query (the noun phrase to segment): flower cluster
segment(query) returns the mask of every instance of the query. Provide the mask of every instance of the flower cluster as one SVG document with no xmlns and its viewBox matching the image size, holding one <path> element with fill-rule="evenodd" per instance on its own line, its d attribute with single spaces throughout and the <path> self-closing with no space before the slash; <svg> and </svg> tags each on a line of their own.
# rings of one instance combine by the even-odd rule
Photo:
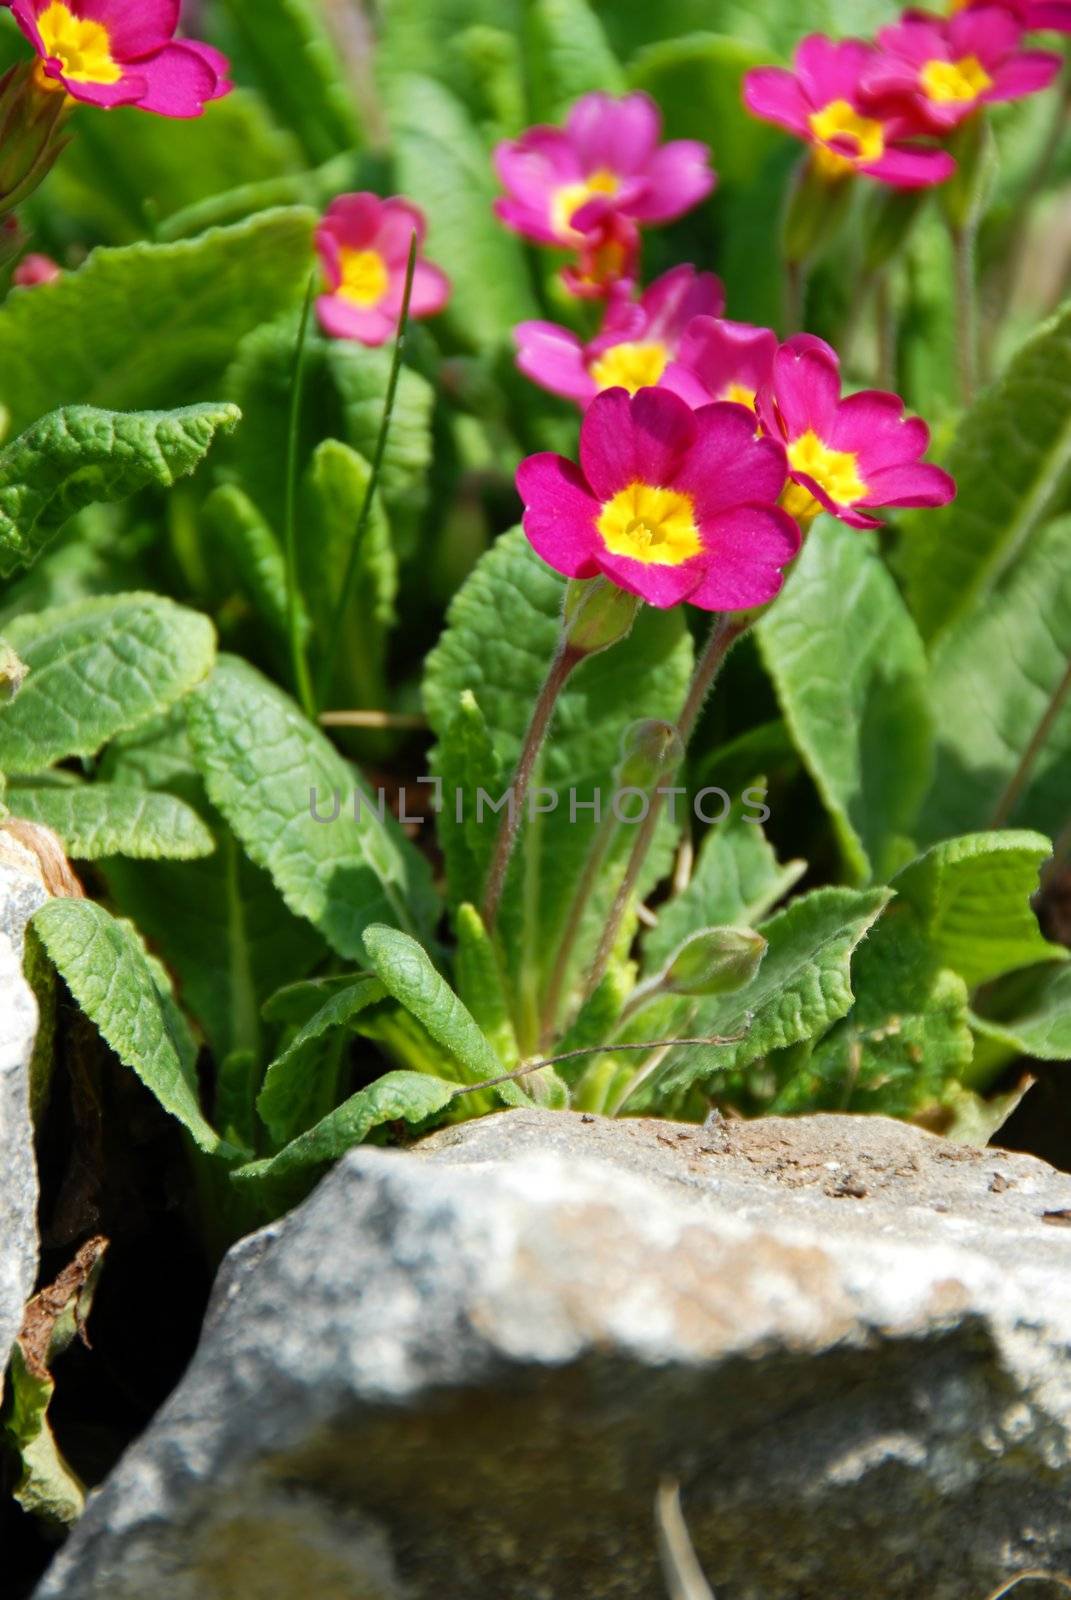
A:
<svg viewBox="0 0 1071 1600">
<path fill-rule="evenodd" d="M 943 183 L 955 172 L 955 158 L 940 142 L 990 103 L 1018 99 L 1048 87 L 1063 64 L 1057 54 L 1022 47 L 1027 30 L 1045 27 L 1071 31 L 1071 0 L 982 0 L 954 6 L 949 17 L 908 10 L 898 23 L 880 30 L 875 43 L 810 35 L 797 48 L 793 70 L 774 67 L 754 69 L 745 76 L 744 103 L 754 115 L 784 128 L 810 146 L 812 168 L 821 179 L 833 183 L 859 173 L 905 191 Z"/>
</svg>

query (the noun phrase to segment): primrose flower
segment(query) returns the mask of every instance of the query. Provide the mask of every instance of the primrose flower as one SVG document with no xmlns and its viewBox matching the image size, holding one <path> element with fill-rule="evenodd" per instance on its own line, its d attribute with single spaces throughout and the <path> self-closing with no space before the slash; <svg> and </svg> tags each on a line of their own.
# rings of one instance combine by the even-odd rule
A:
<svg viewBox="0 0 1071 1600">
<path fill-rule="evenodd" d="M 106 108 L 128 105 L 169 117 L 184 118 L 200 116 L 205 104 L 230 92 L 227 60 L 209 45 L 173 38 L 179 23 L 180 0 L 11 0 L 10 8 L 19 27 L 38 53 L 37 82 L 41 88 L 66 91 L 74 99 Z"/>
<path fill-rule="evenodd" d="M 682 215 L 709 195 L 716 182 L 706 145 L 695 141 L 675 141 L 660 145 L 662 122 L 657 105 L 644 93 L 634 93 L 618 98 L 599 92 L 585 95 L 572 107 L 564 128 L 537 125 L 516 141 L 501 142 L 495 153 L 495 168 L 508 195 L 495 201 L 496 214 L 513 230 L 540 243 L 575 248 L 612 213 L 638 224 L 666 223 Z"/>
<path fill-rule="evenodd" d="M 640 231 L 634 222 L 616 213 L 609 213 L 581 240 L 576 261 L 563 269 L 560 276 L 567 290 L 576 297 L 591 300 L 608 299 L 615 295 L 629 295 L 638 276 L 641 250 Z"/>
<path fill-rule="evenodd" d="M 1053 31 L 1071 34 L 1071 0 L 966 0 L 954 0 L 948 8 L 952 14 L 965 9 L 976 9 L 981 6 L 991 6 L 995 3 L 1015 17 L 1026 31 Z"/>
<path fill-rule="evenodd" d="M 921 419 L 907 417 L 899 395 L 869 390 L 842 399 L 839 360 L 824 340 L 801 334 L 780 347 L 775 357 L 771 383 L 759 397 L 759 414 L 767 431 L 784 440 L 792 483 L 784 502 L 797 518 L 810 519 L 823 508 L 854 527 L 869 528 L 880 526 L 872 511 L 884 507 L 938 507 L 955 498 L 956 483 L 945 471 L 921 461 L 930 443 L 929 429 Z"/>
<path fill-rule="evenodd" d="M 862 75 L 862 91 L 867 102 L 907 120 L 918 131 L 947 133 L 987 103 L 1020 99 L 1047 87 L 1061 70 L 1062 58 L 1050 52 L 1021 50 L 1022 25 L 1007 11 L 992 5 L 960 11 L 948 20 L 910 13 L 897 24 L 882 29 L 878 36 L 881 47 Z"/>
<path fill-rule="evenodd" d="M 699 315 L 691 321 L 681 340 L 676 359 L 669 364 L 661 380 L 663 386 L 673 391 L 695 408 L 718 401 L 730 401 L 755 409 L 759 392 L 769 383 L 778 346 L 778 338 L 771 330 L 728 320 L 716 315 Z"/>
<path fill-rule="evenodd" d="M 56 281 L 62 274 L 61 269 L 57 263 L 46 255 L 38 253 L 28 253 L 14 270 L 12 281 L 18 287 L 33 287 Z"/>
<path fill-rule="evenodd" d="M 706 312 L 716 317 L 724 307 L 724 288 L 714 274 L 698 273 L 692 265 L 681 265 L 652 283 L 636 302 L 619 295 L 610 301 L 599 336 L 586 345 L 568 329 L 549 322 L 532 321 L 519 324 L 513 332 L 519 348 L 518 365 L 522 372 L 542 387 L 586 407 L 604 389 L 622 387 L 631 394 L 659 383 L 667 367 L 677 353 L 686 328 L 694 318 Z"/>
<path fill-rule="evenodd" d="M 383 345 L 395 332 L 400 319 L 409 251 L 414 231 L 421 246 L 427 229 L 422 211 L 402 198 L 381 199 L 370 192 L 343 195 L 333 201 L 317 229 L 316 241 L 328 289 L 316 302 L 319 321 L 327 334 L 373 346 Z M 409 312 L 415 320 L 441 312 L 449 297 L 450 285 L 444 272 L 424 260 L 416 261 Z"/>
<path fill-rule="evenodd" d="M 833 41 L 817 33 L 800 41 L 792 70 L 774 67 L 752 69 L 744 78 L 744 98 L 747 108 L 757 117 L 783 127 L 812 146 L 814 163 L 819 174 L 833 183 L 858 172 L 900 189 L 915 189 L 945 182 L 956 168 L 953 158 L 944 151 L 905 143 L 883 120 L 863 106 L 860 81 L 876 55 L 872 47 L 858 40 Z"/>
<path fill-rule="evenodd" d="M 666 390 L 646 388 L 631 397 L 621 388 L 598 394 L 585 415 L 580 436 L 580 466 L 558 455 L 538 454 L 521 463 L 516 483 L 525 506 L 524 529 L 535 550 L 555 571 L 584 580 L 601 574 L 656 607 L 665 609 L 686 600 L 709 611 L 746 610 L 771 600 L 783 584 L 782 570 L 798 551 L 801 536 L 793 519 L 775 504 L 785 481 L 785 455 L 779 442 L 756 437 L 755 417 L 741 406 L 717 404 L 694 411 Z"/>
</svg>

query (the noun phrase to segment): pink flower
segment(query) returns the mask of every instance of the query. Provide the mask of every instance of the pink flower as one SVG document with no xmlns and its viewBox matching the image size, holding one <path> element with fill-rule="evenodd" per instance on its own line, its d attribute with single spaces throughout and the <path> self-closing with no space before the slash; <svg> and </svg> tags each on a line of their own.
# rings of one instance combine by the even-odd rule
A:
<svg viewBox="0 0 1071 1600">
<path fill-rule="evenodd" d="M 990 5 L 960 11 L 948 20 L 910 12 L 900 23 L 879 31 L 880 49 L 863 74 L 862 91 L 868 103 L 902 119 L 916 130 L 945 134 L 985 104 L 1018 99 L 1048 87 L 1061 69 L 1061 58 L 1053 53 L 1021 50 L 1022 25 L 1006 10 Z"/>
<path fill-rule="evenodd" d="M 16 22 L 39 54 L 38 81 L 44 87 L 64 90 L 75 99 L 106 108 L 129 105 L 173 118 L 199 117 L 205 104 L 230 92 L 227 60 L 211 46 L 173 38 L 179 21 L 180 0 L 10 0 Z"/>
<path fill-rule="evenodd" d="M 610 302 L 599 336 L 585 345 L 572 331 L 549 322 L 535 321 L 519 324 L 513 332 L 519 347 L 518 366 L 525 375 L 547 390 L 586 406 L 604 389 L 621 386 L 630 393 L 658 384 L 677 351 L 688 324 L 703 312 L 716 316 L 724 307 L 724 287 L 713 274 L 700 274 L 689 264 L 671 270 L 648 287 L 636 303 L 619 294 Z"/>
<path fill-rule="evenodd" d="M 777 336 L 770 330 L 724 319 L 716 315 L 700 315 L 692 320 L 682 338 L 676 360 L 670 363 L 662 377 L 662 385 L 676 393 L 696 408 L 717 401 L 729 401 L 755 408 L 758 394 L 769 383 L 778 346 Z"/>
<path fill-rule="evenodd" d="M 975 9 L 997 3 L 1017 19 L 1026 30 L 1071 33 L 1071 0 L 972 0 L 966 5 L 954 1 L 949 9 L 954 13 L 964 9 Z"/>
<path fill-rule="evenodd" d="M 780 591 L 785 566 L 799 550 L 800 533 L 790 516 L 775 505 L 785 481 L 785 453 L 776 441 L 756 438 L 754 416 L 740 406 L 717 404 L 693 412 L 682 400 L 664 390 L 648 388 L 631 397 L 621 388 L 598 394 L 585 415 L 580 436 L 580 466 L 555 454 L 536 455 L 521 463 L 516 483 L 525 505 L 524 529 L 533 547 L 550 566 L 569 577 L 588 578 L 601 574 L 658 608 L 667 608 L 686 600 L 706 610 L 735 611 L 766 603 Z"/>
<path fill-rule="evenodd" d="M 578 298 L 593 300 L 607 299 L 616 294 L 629 295 L 639 274 L 641 246 L 640 231 L 634 222 L 611 211 L 601 219 L 591 233 L 585 234 L 580 244 L 576 261 L 562 269 L 561 277 L 566 289 Z"/>
<path fill-rule="evenodd" d="M 903 143 L 881 119 L 865 109 L 861 99 L 861 80 L 876 54 L 871 46 L 855 39 L 836 42 L 817 34 L 805 38 L 797 48 L 793 71 L 775 67 L 753 69 L 745 75 L 744 102 L 754 115 L 783 127 L 813 146 L 816 168 L 833 181 L 858 172 L 904 190 L 944 183 L 956 168 L 953 158 L 944 151 Z"/>
<path fill-rule="evenodd" d="M 61 276 L 61 269 L 57 263 L 48 256 L 37 253 L 28 253 L 16 268 L 13 274 L 13 284 L 22 287 L 33 287 L 53 282 Z"/>
<path fill-rule="evenodd" d="M 893 394 L 866 390 L 842 400 L 839 361 L 833 350 L 819 338 L 801 334 L 780 347 L 775 358 L 771 383 L 759 397 L 759 414 L 768 432 L 785 441 L 790 475 L 796 488 L 789 491 L 785 503 L 800 518 L 814 517 L 822 507 L 856 528 L 881 526 L 871 512 L 881 507 L 938 507 L 954 499 L 956 483 L 945 471 L 921 461 L 931 442 L 928 427 L 919 419 L 906 417 L 903 400 Z"/>
<path fill-rule="evenodd" d="M 660 145 L 662 126 L 659 109 L 645 93 L 633 93 L 617 99 L 598 91 L 584 96 L 572 107 L 564 128 L 540 126 L 528 130 L 519 140 L 500 143 L 495 153 L 495 167 L 508 195 L 495 202 L 496 213 L 513 230 L 542 243 L 574 248 L 612 212 L 638 224 L 665 223 L 680 216 L 708 196 L 716 183 L 706 146 L 696 141 L 676 141 Z"/>
<path fill-rule="evenodd" d="M 324 331 L 334 337 L 355 340 L 369 346 L 381 346 L 395 333 L 400 318 L 409 251 L 414 231 L 421 246 L 426 232 L 424 215 L 417 207 L 401 198 L 382 199 L 369 192 L 342 195 L 332 202 L 317 231 L 317 244 L 329 292 L 316 299 L 317 312 Z M 441 311 L 449 299 L 450 284 L 442 270 L 420 259 L 415 268 L 409 311 L 414 320 L 431 316 Z"/>
</svg>

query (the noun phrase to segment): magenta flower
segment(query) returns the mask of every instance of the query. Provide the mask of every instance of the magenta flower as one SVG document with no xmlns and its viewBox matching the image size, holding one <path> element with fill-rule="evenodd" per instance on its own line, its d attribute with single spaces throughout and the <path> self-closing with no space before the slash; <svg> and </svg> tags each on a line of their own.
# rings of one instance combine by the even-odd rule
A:
<svg viewBox="0 0 1071 1600">
<path fill-rule="evenodd" d="M 793 70 L 774 67 L 752 69 L 745 75 L 744 102 L 753 114 L 786 129 L 812 146 L 817 171 L 832 181 L 858 172 L 900 189 L 915 189 L 945 182 L 956 168 L 953 158 L 944 151 L 905 143 L 877 116 L 863 108 L 860 82 L 876 55 L 872 47 L 856 39 L 836 42 L 817 34 L 805 38 L 797 48 Z"/>
<path fill-rule="evenodd" d="M 771 384 L 759 395 L 759 414 L 767 431 L 784 441 L 793 485 L 784 502 L 799 519 L 810 519 L 823 508 L 854 527 L 867 528 L 881 526 L 873 511 L 883 507 L 938 507 L 954 499 L 957 485 L 947 472 L 921 461 L 930 443 L 929 429 L 921 419 L 907 417 L 899 395 L 869 390 L 842 399 L 839 360 L 824 340 L 801 334 L 780 347 L 775 358 Z"/>
<path fill-rule="evenodd" d="M 964 9 L 976 9 L 980 6 L 991 6 L 995 3 L 1015 17 L 1027 31 L 1053 31 L 1071 34 L 1071 0 L 966 0 L 953 0 L 953 4 L 948 9 L 954 13 Z"/>
<path fill-rule="evenodd" d="M 692 320 L 682 338 L 676 360 L 670 363 L 661 380 L 663 386 L 673 391 L 695 408 L 719 401 L 729 401 L 755 409 L 759 392 L 769 383 L 778 346 L 777 336 L 771 330 L 724 319 L 716 315 L 701 315 Z"/>
<path fill-rule="evenodd" d="M 630 294 L 638 277 L 641 251 L 641 235 L 636 223 L 612 211 L 604 216 L 590 233 L 581 240 L 575 262 L 562 269 L 561 278 L 567 290 L 578 298 L 593 300 L 606 300 L 613 296 Z"/>
<path fill-rule="evenodd" d="M 11 0 L 11 11 L 20 28 L 39 54 L 38 80 L 43 87 L 66 91 L 74 99 L 107 108 L 129 104 L 168 117 L 185 118 L 200 116 L 205 104 L 230 92 L 227 59 L 209 45 L 174 38 L 179 21 L 180 0 Z"/>
<path fill-rule="evenodd" d="M 744 610 L 770 601 L 783 585 L 783 569 L 798 551 L 801 536 L 793 519 L 775 504 L 785 482 L 785 457 L 780 443 L 756 437 L 754 416 L 740 406 L 720 404 L 694 411 L 666 390 L 648 388 L 631 397 L 621 388 L 598 394 L 586 413 L 581 429 L 579 466 L 555 454 L 536 455 L 521 463 L 516 483 L 525 507 L 524 528 L 531 545 L 552 568 L 568 576 L 587 579 L 600 574 L 656 607 L 667 608 L 686 600 L 708 611 Z"/>
<path fill-rule="evenodd" d="M 541 243 L 576 248 L 611 212 L 639 224 L 665 223 L 680 216 L 708 196 L 716 183 L 706 146 L 693 140 L 660 144 L 662 125 L 660 111 L 647 95 L 637 92 L 617 99 L 598 91 L 584 96 L 572 107 L 564 128 L 540 126 L 528 130 L 519 140 L 500 143 L 495 153 L 496 170 L 508 194 L 494 203 L 497 214 L 511 229 Z"/>
<path fill-rule="evenodd" d="M 720 280 L 710 273 L 698 274 L 692 265 L 684 265 L 671 270 L 648 287 L 636 303 L 620 295 L 611 300 L 599 335 L 586 345 L 568 329 L 549 322 L 533 321 L 520 324 L 513 330 L 519 348 L 518 367 L 539 386 L 586 407 L 600 391 L 617 386 L 631 393 L 657 385 L 678 351 L 685 330 L 694 318 L 706 312 L 716 317 L 724 307 L 724 290 Z"/>
<path fill-rule="evenodd" d="M 1020 99 L 1047 87 L 1061 70 L 1061 57 L 1050 52 L 1021 50 L 1022 25 L 1007 11 L 992 5 L 962 10 L 947 20 L 909 12 L 899 23 L 879 31 L 880 49 L 863 72 L 862 91 L 866 101 L 918 130 L 945 134 L 987 103 Z"/>
<path fill-rule="evenodd" d="M 61 277 L 62 273 L 58 264 L 46 255 L 38 253 L 28 253 L 15 269 L 12 278 L 13 284 L 20 287 L 34 287 L 52 282 Z"/>
<path fill-rule="evenodd" d="M 328 290 L 316 302 L 318 317 L 325 332 L 334 337 L 355 340 L 367 346 L 381 346 L 395 333 L 400 318 L 409 251 L 414 231 L 421 246 L 426 233 L 425 218 L 418 208 L 400 197 L 383 200 L 369 192 L 342 195 L 334 200 L 320 223 L 316 238 Z M 415 320 L 437 314 L 448 303 L 450 282 L 440 269 L 422 260 L 416 262 L 409 312 Z"/>
</svg>

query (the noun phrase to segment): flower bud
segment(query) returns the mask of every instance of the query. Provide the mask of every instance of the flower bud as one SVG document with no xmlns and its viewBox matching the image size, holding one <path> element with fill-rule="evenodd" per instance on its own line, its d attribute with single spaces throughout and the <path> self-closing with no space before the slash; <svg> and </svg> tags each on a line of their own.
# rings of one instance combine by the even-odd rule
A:
<svg viewBox="0 0 1071 1600">
<path fill-rule="evenodd" d="M 0 216 L 9 214 L 37 188 L 47 175 L 67 141 L 61 135 L 70 110 L 69 98 L 60 90 L 43 88 L 37 76 L 36 63 L 24 63 L 9 70 L 0 80 Z"/>
<path fill-rule="evenodd" d="M 854 187 L 851 173 L 833 177 L 824 172 L 808 155 L 803 160 L 793 180 L 782 230 L 782 247 L 785 258 L 790 264 L 799 265 L 807 261 L 832 240 L 846 216 Z"/>
<path fill-rule="evenodd" d="M 598 653 L 620 642 L 630 633 L 641 603 L 640 598 L 621 589 L 604 578 L 600 577 L 590 580 L 571 580 L 566 587 L 563 620 L 566 647 L 574 654 L 586 656 Z"/>
<path fill-rule="evenodd" d="M 25 256 L 15 269 L 12 282 L 19 287 L 34 287 L 56 281 L 62 274 L 59 265 L 46 255 L 31 252 Z"/>
<path fill-rule="evenodd" d="M 677 729 L 670 723 L 654 719 L 646 719 L 633 724 L 626 730 L 622 740 L 622 758 L 615 772 L 615 783 L 619 789 L 650 790 L 660 780 L 676 771 L 685 757 L 684 746 Z"/>
<path fill-rule="evenodd" d="M 668 963 L 661 986 L 666 991 L 682 995 L 707 996 L 732 993 L 745 987 L 755 978 L 767 951 L 767 941 L 754 930 L 726 926 L 701 930 L 684 942 Z"/>
</svg>

